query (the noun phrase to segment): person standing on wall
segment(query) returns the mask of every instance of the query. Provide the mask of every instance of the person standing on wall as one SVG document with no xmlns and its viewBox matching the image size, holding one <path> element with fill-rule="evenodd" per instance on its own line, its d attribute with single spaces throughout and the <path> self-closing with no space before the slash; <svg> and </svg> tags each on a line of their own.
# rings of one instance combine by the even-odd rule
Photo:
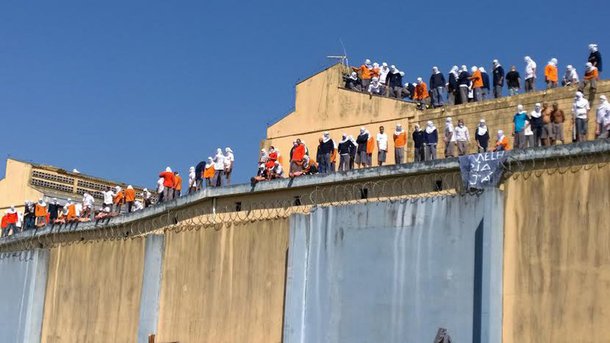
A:
<svg viewBox="0 0 610 343">
<path fill-rule="evenodd" d="M 454 134 L 457 146 L 458 151 L 458 155 L 461 156 L 468 154 L 468 146 L 470 141 L 470 137 L 468 128 L 464 124 L 463 120 L 459 118 L 457 127 L 454 128 Z"/>
<path fill-rule="evenodd" d="M 117 213 L 121 213 L 121 209 L 123 204 L 125 200 L 124 192 L 123 192 L 121 187 L 116 185 L 115 190 L 114 197 L 113 201 L 115 206 L 115 212 Z"/>
<path fill-rule="evenodd" d="M 482 153 L 487 152 L 490 137 L 489 134 L 485 119 L 480 119 L 480 121 L 475 134 L 475 140 L 477 144 L 478 149 L 478 153 Z"/>
<path fill-rule="evenodd" d="M 573 104 L 572 113 L 573 114 L 572 121 L 573 126 L 575 129 L 576 142 L 582 142 L 587 140 L 587 131 L 588 113 L 590 109 L 589 101 L 585 99 L 582 92 L 578 91 Z"/>
<path fill-rule="evenodd" d="M 558 83 L 558 72 L 557 63 L 558 63 L 556 58 L 552 58 L 545 67 L 544 73 L 545 75 L 546 88 L 549 89 L 556 88 Z"/>
<path fill-rule="evenodd" d="M 445 158 L 455 157 L 454 155 L 455 145 L 456 139 L 454 131 L 454 127 L 452 123 L 452 117 L 447 117 L 445 121 L 445 126 L 444 131 L 443 140 L 445 144 L 445 150 L 444 152 Z"/>
<path fill-rule="evenodd" d="M 515 66 L 513 65 L 510 70 L 506 75 L 506 81 L 509 92 L 509 96 L 518 95 L 521 87 L 521 82 L 520 75 Z"/>
<path fill-rule="evenodd" d="M 462 65 L 459 75 L 458 80 L 459 92 L 460 104 L 464 104 L 468 103 L 468 95 L 470 87 L 470 78 L 471 76 L 466 65 Z"/>
<path fill-rule="evenodd" d="M 372 75 L 373 65 L 372 67 L 370 59 L 366 59 L 364 63 L 364 64 L 359 67 L 352 67 L 353 71 L 359 72 L 361 81 L 362 90 L 364 91 L 368 90 L 368 87 L 371 81 Z"/>
<path fill-rule="evenodd" d="M 428 120 L 426 128 L 424 132 L 425 156 L 425 161 L 434 160 L 437 158 L 436 153 L 437 149 L 438 137 L 438 131 L 433 122 Z"/>
<path fill-rule="evenodd" d="M 610 127 L 608 127 L 610 123 L 610 104 L 607 99 L 606 95 L 600 95 L 600 103 L 597 109 L 596 114 L 596 138 L 606 139 L 610 138 L 608 130 Z"/>
<path fill-rule="evenodd" d="M 457 66 L 453 66 L 450 71 L 448 75 L 447 89 L 448 95 L 448 105 L 456 105 L 461 103 L 459 96 L 459 87 L 458 82 L 459 74 L 459 70 Z"/>
<path fill-rule="evenodd" d="M 367 144 L 370 136 L 368 131 L 363 127 L 361 127 L 360 132 L 356 140 L 358 147 L 357 152 L 356 159 L 355 163 L 359 165 L 360 168 L 363 168 L 367 166 Z"/>
<path fill-rule="evenodd" d="M 525 56 L 524 61 L 526 62 L 525 75 L 526 75 L 525 80 L 525 91 L 526 93 L 530 92 L 535 91 L 536 71 L 537 66 L 535 61 L 532 60 L 530 56 Z"/>
<path fill-rule="evenodd" d="M 134 203 L 136 198 L 136 194 L 134 189 L 132 185 L 128 185 L 126 190 L 125 191 L 125 201 L 127 205 L 127 210 L 130 214 L 133 210 Z"/>
<path fill-rule="evenodd" d="M 473 96 L 473 100 L 474 102 L 478 102 L 482 100 L 482 96 L 483 82 L 481 71 L 476 66 L 472 66 L 471 69 L 472 75 L 470 79 L 472 83 Z"/>
<path fill-rule="evenodd" d="M 224 172 L 224 156 L 221 148 L 217 148 L 216 154 L 213 160 L 214 164 L 214 177 L 212 182 L 212 186 L 215 187 L 221 187 L 223 183 L 222 180 Z"/>
<path fill-rule="evenodd" d="M 552 130 L 551 145 L 557 144 L 558 140 L 564 145 L 564 128 L 565 116 L 563 111 L 558 107 L 558 103 L 554 102 L 552 106 L 553 108 L 551 114 Z"/>
<path fill-rule="evenodd" d="M 229 185 L 231 184 L 231 178 L 232 172 L 234 167 L 235 159 L 232 149 L 230 147 L 226 147 L 225 150 L 225 160 L 224 158 L 225 170 L 224 169 L 226 184 Z"/>
<path fill-rule="evenodd" d="M 513 143 L 515 149 L 521 149 L 525 148 L 526 141 L 525 138 L 525 128 L 526 122 L 528 118 L 526 111 L 524 109 L 523 105 L 519 104 L 517 108 L 517 112 L 513 118 L 513 127 L 514 145 Z"/>
<path fill-rule="evenodd" d="M 329 132 L 324 132 L 322 137 L 320 138 L 319 143 L 317 154 L 317 160 L 319 168 L 319 173 L 330 173 L 330 158 L 332 153 L 334 149 L 334 143 L 330 136 Z"/>
<path fill-rule="evenodd" d="M 393 135 L 394 149 L 395 164 L 400 164 L 404 163 L 404 149 L 407 142 L 407 137 L 406 133 L 403 129 L 402 125 L 398 122 L 396 125 L 395 131 Z"/>
<path fill-rule="evenodd" d="M 174 172 L 174 191 L 173 198 L 176 199 L 180 197 L 181 196 L 182 184 L 182 179 L 178 171 Z"/>
<path fill-rule="evenodd" d="M 174 183 L 174 175 L 170 167 L 168 167 L 170 166 L 166 167 L 165 171 L 160 173 L 159 177 L 163 179 L 162 184 L 161 182 L 162 188 L 162 201 L 164 202 L 172 200 Z"/>
<path fill-rule="evenodd" d="M 445 83 L 446 83 L 444 75 L 440 72 L 438 67 L 434 66 L 432 69 L 432 74 L 429 81 L 432 100 L 432 104 L 433 108 L 435 108 L 443 106 L 443 92 L 445 88 Z"/>
<path fill-rule="evenodd" d="M 488 98 L 490 93 L 490 81 L 489 76 L 484 67 L 480 66 L 479 70 L 481 73 L 482 80 L 483 84 L 482 91 L 482 95 L 481 99 L 483 100 Z"/>
<path fill-rule="evenodd" d="M 419 124 L 415 124 L 414 129 L 412 135 L 414 147 L 414 162 L 421 162 L 425 160 L 425 151 L 424 142 L 425 138 L 424 135 L 424 131 L 421 129 Z"/>
<path fill-rule="evenodd" d="M 504 81 L 505 73 L 503 67 L 502 67 L 497 59 L 494 59 L 492 63 L 493 63 L 493 82 L 494 88 L 493 90 L 494 94 L 494 98 L 498 98 L 502 97 L 502 90 L 504 85 Z"/>
<path fill-rule="evenodd" d="M 337 148 L 339 156 L 339 166 L 338 171 L 346 171 L 350 170 L 350 150 L 352 143 L 348 138 L 348 137 L 344 132 L 342 135 L 342 139 L 339 143 Z"/>
<path fill-rule="evenodd" d="M 591 44 L 590 43 L 589 48 L 590 53 L 588 58 L 588 62 L 592 64 L 592 66 L 596 67 L 599 72 L 602 72 L 602 58 L 601 54 L 598 49 L 598 45 L 596 44 Z"/>
<path fill-rule="evenodd" d="M 376 137 L 377 144 L 378 150 L 378 165 L 381 166 L 386 162 L 387 149 L 388 145 L 388 137 L 386 133 L 384 132 L 384 128 L 385 127 L 381 126 L 379 128 L 379 132 Z"/>
<path fill-rule="evenodd" d="M 530 147 L 539 147 L 541 144 L 542 133 L 544 124 L 543 125 L 542 112 L 542 107 L 540 103 L 536 103 L 534 109 L 530 114 L 529 119 L 530 125 L 533 132 L 533 143 Z"/>
<path fill-rule="evenodd" d="M 542 134 L 541 138 L 543 146 L 547 146 L 551 145 L 551 140 L 553 136 L 553 126 L 551 121 L 551 117 L 552 109 L 549 107 L 547 102 L 542 103 Z"/>
</svg>

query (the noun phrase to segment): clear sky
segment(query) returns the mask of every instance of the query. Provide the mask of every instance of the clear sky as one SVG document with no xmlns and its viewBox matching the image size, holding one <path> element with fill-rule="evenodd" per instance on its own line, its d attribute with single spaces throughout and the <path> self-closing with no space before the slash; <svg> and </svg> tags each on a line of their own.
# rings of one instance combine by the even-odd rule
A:
<svg viewBox="0 0 610 343">
<path fill-rule="evenodd" d="M 0 3 L 0 117 L 2 124 L 0 155 L 55 165 L 67 169 L 144 186 L 154 186 L 158 172 L 168 165 L 186 174 L 189 166 L 207 158 L 219 147 L 232 146 L 236 157 L 235 180 L 245 182 L 256 170 L 257 154 L 268 123 L 278 119 L 294 107 L 294 83 L 331 64 L 324 56 L 342 53 L 339 38 L 344 42 L 351 64 L 360 64 L 364 58 L 397 65 L 411 82 L 418 76 L 429 77 L 431 67 L 437 64 L 445 74 L 453 64 L 482 65 L 491 70 L 491 60 L 497 57 L 505 67 L 515 63 L 523 73 L 523 56 L 531 55 L 541 69 L 551 57 L 558 58 L 561 73 L 567 64 L 576 65 L 581 75 L 588 54 L 587 44 L 597 42 L 606 61 L 606 68 L 610 68 L 610 3 L 606 1 L 444 1 L 275 1 L 114 1 L 37 1 L 5 0 Z"/>
</svg>

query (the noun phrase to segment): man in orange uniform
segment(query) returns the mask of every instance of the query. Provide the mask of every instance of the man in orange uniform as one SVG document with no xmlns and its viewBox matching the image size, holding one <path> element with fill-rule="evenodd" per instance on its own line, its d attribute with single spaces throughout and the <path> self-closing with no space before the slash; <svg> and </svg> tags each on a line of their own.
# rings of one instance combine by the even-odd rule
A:
<svg viewBox="0 0 610 343">
<path fill-rule="evenodd" d="M 596 84 L 599 79 L 599 72 L 597 68 L 590 62 L 586 63 L 586 68 L 584 78 L 579 89 L 579 91 L 584 93 L 585 89 L 588 85 L 590 87 L 589 92 L 589 100 L 591 103 L 595 96 L 596 90 Z"/>
<path fill-rule="evenodd" d="M 548 63 L 545 68 L 544 72 L 545 76 L 545 81 L 547 85 L 547 89 L 557 88 L 558 80 L 557 60 L 556 58 L 552 58 Z"/>
<path fill-rule="evenodd" d="M 400 164 L 404 163 L 404 148 L 407 142 L 407 138 L 406 131 L 402 127 L 401 123 L 397 123 L 393 138 L 395 150 L 395 164 Z"/>
<path fill-rule="evenodd" d="M 174 187 L 174 174 L 169 166 L 167 167 L 166 167 L 165 171 L 160 173 L 158 177 L 163 178 L 163 187 L 164 185 L 163 194 L 163 202 L 172 200 L 174 191 L 173 189 Z"/>
<path fill-rule="evenodd" d="M 211 181 L 215 174 L 213 158 L 208 156 L 208 160 L 204 167 L 203 178 L 205 179 L 206 183 L 206 187 L 210 187 L 211 185 Z"/>
<path fill-rule="evenodd" d="M 115 188 L 115 192 L 113 201 L 115 206 L 115 212 L 120 214 L 122 206 L 124 204 L 125 200 L 125 195 L 121 187 L 117 186 Z"/>
<path fill-rule="evenodd" d="M 509 142 L 507 137 L 504 134 L 503 130 L 498 130 L 496 146 L 494 150 L 495 151 L 506 151 L 510 150 Z"/>
<path fill-rule="evenodd" d="M 76 207 L 74 203 L 73 203 L 71 199 L 67 199 L 67 203 L 64 207 L 64 212 L 66 213 L 65 218 L 66 222 L 70 222 L 76 220 L 77 218 L 76 211 Z"/>
<path fill-rule="evenodd" d="M 45 226 L 46 224 L 47 210 L 47 205 L 42 198 L 36 203 L 35 208 L 35 224 L 36 228 L 40 228 Z"/>
<path fill-rule="evenodd" d="M 2 227 L 3 231 L 2 233 L 2 237 L 7 237 L 12 229 L 13 235 L 18 232 L 17 231 L 17 226 L 16 226 L 18 219 L 18 215 L 14 207 L 12 205 L 11 208 L 7 210 L 5 214 L 2 218 Z"/>
<path fill-rule="evenodd" d="M 369 134 L 368 140 L 367 141 L 366 152 L 367 156 L 366 163 L 368 167 L 371 167 L 372 165 L 372 155 L 374 150 L 375 144 L 375 140 L 372 135 Z"/>
<path fill-rule="evenodd" d="M 300 139 L 297 139 L 293 150 L 290 164 L 289 175 L 299 172 L 303 171 L 303 166 L 304 158 L 306 154 L 306 146 L 302 143 Z"/>
<path fill-rule="evenodd" d="M 363 91 L 367 91 L 372 78 L 373 71 L 373 67 L 370 60 L 366 59 L 364 63 L 364 64 L 359 67 L 352 67 L 353 70 L 360 73 L 360 75 L 362 86 Z"/>
<path fill-rule="evenodd" d="M 418 78 L 417 79 L 417 83 L 414 90 L 414 95 L 413 100 L 417 102 L 418 104 L 418 108 L 421 109 L 425 109 L 429 103 L 429 96 L 428 87 L 421 77 L 420 77 Z"/>
<path fill-rule="evenodd" d="M 472 82 L 473 94 L 473 100 L 474 102 L 481 101 L 482 99 L 482 91 L 484 84 L 483 85 L 483 80 L 481 72 L 475 65 L 471 69 L 472 74 L 470 78 Z"/>
<path fill-rule="evenodd" d="M 135 201 L 136 195 L 135 191 L 131 185 L 128 185 L 127 189 L 125 191 L 125 201 L 127 205 L 128 213 L 131 213 Z"/>
<path fill-rule="evenodd" d="M 178 171 L 174 172 L 175 177 L 174 178 L 174 198 L 176 198 L 180 197 L 181 193 L 182 185 L 182 179 Z"/>
</svg>

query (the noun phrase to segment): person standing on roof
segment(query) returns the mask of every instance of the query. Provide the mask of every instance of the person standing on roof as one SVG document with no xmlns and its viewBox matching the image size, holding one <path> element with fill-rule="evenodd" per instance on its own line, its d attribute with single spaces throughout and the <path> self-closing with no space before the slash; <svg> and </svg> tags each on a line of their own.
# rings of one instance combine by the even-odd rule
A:
<svg viewBox="0 0 610 343">
<path fill-rule="evenodd" d="M 360 132 L 356 140 L 358 146 L 356 160 L 355 162 L 362 168 L 366 167 L 368 165 L 367 146 L 370 134 L 364 127 L 361 127 Z"/>
<path fill-rule="evenodd" d="M 214 177 L 215 171 L 214 166 L 214 162 L 212 157 L 207 157 L 207 162 L 204 168 L 203 178 L 204 178 L 206 185 L 206 187 L 211 187 L 212 185 L 212 181 Z"/>
<path fill-rule="evenodd" d="M 174 172 L 174 193 L 173 198 L 176 199 L 180 197 L 181 196 L 182 184 L 182 179 L 178 171 Z"/>
<path fill-rule="evenodd" d="M 395 65 L 391 65 L 387 78 L 387 82 L 389 87 L 389 93 L 388 91 L 389 96 L 394 98 L 401 99 L 402 97 L 401 92 L 402 94 L 402 77 L 399 70 L 397 69 Z"/>
<path fill-rule="evenodd" d="M 125 201 L 125 195 L 120 186 L 116 186 L 115 189 L 114 197 L 113 201 L 115 206 L 115 212 L 117 213 L 121 213 L 121 208 Z"/>
<path fill-rule="evenodd" d="M 339 143 L 337 148 L 339 156 L 340 161 L 338 171 L 346 171 L 350 170 L 350 148 L 352 144 L 345 133 L 342 134 L 342 139 Z"/>
<path fill-rule="evenodd" d="M 592 66 L 596 67 L 599 72 L 602 72 L 602 58 L 601 54 L 598 49 L 598 45 L 596 44 L 591 44 L 590 43 L 589 48 L 590 53 L 588 58 L 588 62 L 592 64 Z"/>
<path fill-rule="evenodd" d="M 425 160 L 425 149 L 424 145 L 425 143 L 424 130 L 421 129 L 419 124 L 415 124 L 414 129 L 412 135 L 414 146 L 414 162 L 421 162 Z"/>
<path fill-rule="evenodd" d="M 425 161 L 434 160 L 437 158 L 438 129 L 437 129 L 432 121 L 428 121 L 426 128 L 424 132 L 425 156 Z"/>
<path fill-rule="evenodd" d="M 535 91 L 536 71 L 537 66 L 535 61 L 529 56 L 525 56 L 524 61 L 526 62 L 525 75 L 525 93 Z"/>
<path fill-rule="evenodd" d="M 93 208 L 95 200 L 94 199 L 87 191 L 83 195 L 82 205 L 83 207 L 83 213 L 82 217 L 89 218 L 93 212 Z"/>
<path fill-rule="evenodd" d="M 479 67 L 479 71 L 481 72 L 481 75 L 483 83 L 482 91 L 482 95 L 481 99 L 483 100 L 488 98 L 490 93 L 490 81 L 489 76 L 484 68 L 485 67 Z"/>
<path fill-rule="evenodd" d="M 492 63 L 493 63 L 493 82 L 494 88 L 493 90 L 494 94 L 494 98 L 498 98 L 502 97 L 502 91 L 504 84 L 505 71 L 497 59 L 494 59 Z"/>
<path fill-rule="evenodd" d="M 520 90 L 521 84 L 521 80 L 520 75 L 515 66 L 513 65 L 510 70 L 506 75 L 507 86 L 509 91 L 509 96 L 518 95 Z"/>
<path fill-rule="evenodd" d="M 188 194 L 191 194 L 195 192 L 197 187 L 196 184 L 196 177 L 195 168 L 196 167 L 192 166 L 189 168 L 188 187 Z"/>
<path fill-rule="evenodd" d="M 415 92 L 413 100 L 417 102 L 418 104 L 418 109 L 422 110 L 426 109 L 430 102 L 428 87 L 421 77 L 417 78 L 417 84 L 415 88 Z"/>
<path fill-rule="evenodd" d="M 366 59 L 364 63 L 364 64 L 359 67 L 352 67 L 353 71 L 359 72 L 362 86 L 363 90 L 367 90 L 372 78 L 373 67 L 371 63 L 370 59 Z"/>
<path fill-rule="evenodd" d="M 226 184 L 229 185 L 231 184 L 231 177 L 234 165 L 235 160 L 233 152 L 231 148 L 226 146 L 225 151 L 225 160 L 224 158 L 225 168 L 224 172 L 225 174 Z"/>
<path fill-rule="evenodd" d="M 472 83 L 473 97 L 473 102 L 477 102 L 482 100 L 482 96 L 483 82 L 481 71 L 476 66 L 472 66 L 471 69 L 472 75 L 470 79 Z"/>
<path fill-rule="evenodd" d="M 600 99 L 600 103 L 597 109 L 596 116 L 596 129 L 595 133 L 597 138 L 602 139 L 606 139 L 610 138 L 609 136 L 610 124 L 610 104 L 607 99 L 606 95 L 601 95 L 599 99 Z"/>
<path fill-rule="evenodd" d="M 222 148 L 217 148 L 216 154 L 213 159 L 214 165 L 214 177 L 212 181 L 212 186 L 215 187 L 221 187 L 223 183 L 222 180 L 224 172 L 224 160 L 225 158 L 222 152 Z"/>
<path fill-rule="evenodd" d="M 459 92 L 460 104 L 464 104 L 468 103 L 468 95 L 470 86 L 470 82 L 471 76 L 466 65 L 462 65 L 459 75 L 458 80 Z"/>
<path fill-rule="evenodd" d="M 545 76 L 545 80 L 547 89 L 549 89 L 556 88 L 558 83 L 558 75 L 557 60 L 556 58 L 552 58 L 548 63 L 545 68 L 544 72 Z"/>
<path fill-rule="evenodd" d="M 388 96 L 389 89 L 387 83 L 387 78 L 390 71 L 390 67 L 389 69 L 387 62 L 383 62 L 381 67 L 379 71 L 379 81 L 385 90 L 385 94 L 384 95 Z"/>
<path fill-rule="evenodd" d="M 162 185 L 163 187 L 163 193 L 162 200 L 159 200 L 164 202 L 169 201 L 173 199 L 174 176 L 174 174 L 169 166 L 167 167 L 166 167 L 165 171 L 160 173 L 159 177 L 163 179 Z"/>
<path fill-rule="evenodd" d="M 128 213 L 129 213 L 133 212 L 133 208 L 136 198 L 136 193 L 132 185 L 128 185 L 126 190 L 125 191 L 125 201 L 127 205 L 127 209 Z"/>
<path fill-rule="evenodd" d="M 439 71 L 438 67 L 434 66 L 432 69 L 432 74 L 430 78 L 430 89 L 432 100 L 432 105 L 434 108 L 438 107 L 443 106 L 443 95 L 445 87 L 445 83 L 446 83 L 444 75 Z"/>
<path fill-rule="evenodd" d="M 15 206 L 11 206 L 6 212 L 5 216 L 1 219 L 3 219 L 3 226 L 2 237 L 8 237 L 11 230 L 13 235 L 17 233 L 17 228 L 18 214 L 14 207 Z"/>
<path fill-rule="evenodd" d="M 324 132 L 322 137 L 320 139 L 320 143 L 318 147 L 317 156 L 318 163 L 319 167 L 319 173 L 330 173 L 330 158 L 332 153 L 334 149 L 334 143 L 330 136 L 329 132 Z"/>
<path fill-rule="evenodd" d="M 460 104 L 458 79 L 459 77 L 459 69 L 457 66 L 453 66 L 450 71 L 448 75 L 447 89 L 448 95 L 447 97 L 449 105 L 453 105 Z"/>
</svg>

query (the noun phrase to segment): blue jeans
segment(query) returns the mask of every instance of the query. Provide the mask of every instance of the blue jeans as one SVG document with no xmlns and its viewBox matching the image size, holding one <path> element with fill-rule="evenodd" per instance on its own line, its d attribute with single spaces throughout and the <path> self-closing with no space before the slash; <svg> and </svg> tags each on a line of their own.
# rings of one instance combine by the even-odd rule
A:
<svg viewBox="0 0 610 343">
<path fill-rule="evenodd" d="M 320 157 L 318 162 L 319 166 L 319 173 L 329 173 L 330 171 L 330 154 L 328 153 L 324 154 L 320 154 Z"/>
<path fill-rule="evenodd" d="M 432 103 L 433 107 L 443 106 L 443 87 L 437 87 L 433 89 L 432 90 Z"/>
</svg>

